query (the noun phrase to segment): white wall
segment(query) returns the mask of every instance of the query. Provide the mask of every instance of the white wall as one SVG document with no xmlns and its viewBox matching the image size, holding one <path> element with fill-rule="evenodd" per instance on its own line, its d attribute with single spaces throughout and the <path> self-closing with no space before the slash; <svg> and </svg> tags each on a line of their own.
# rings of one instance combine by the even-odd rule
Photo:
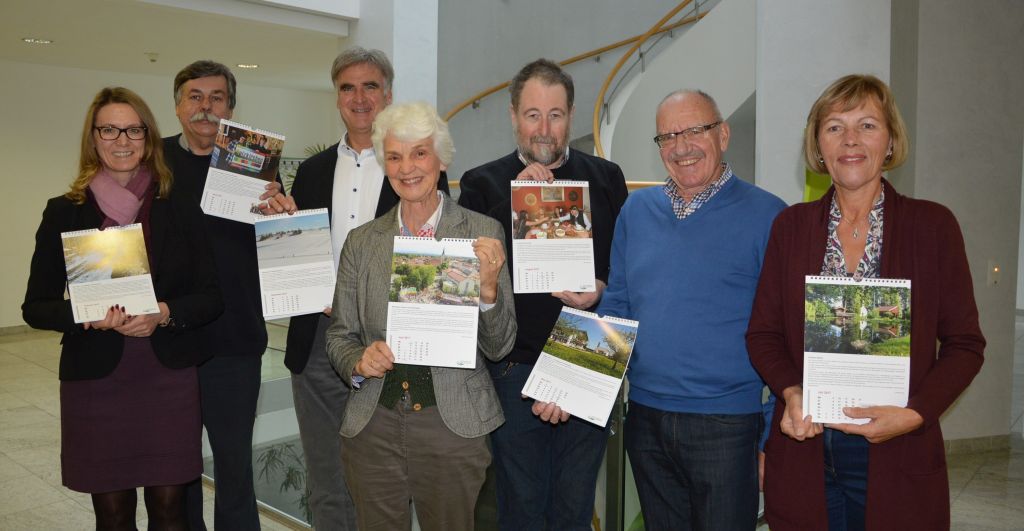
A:
<svg viewBox="0 0 1024 531">
<path fill-rule="evenodd" d="M 915 105 L 916 127 L 910 131 L 915 168 L 914 187 L 916 197 L 938 201 L 951 209 L 961 225 L 973 278 L 982 331 L 988 341 L 985 364 L 974 382 L 942 421 L 947 440 L 1002 435 L 1009 433 L 1013 367 L 1015 306 L 1020 224 L 1022 154 L 1024 150 L 1024 109 L 1019 98 L 1024 92 L 1024 70 L 1020 59 L 1024 54 L 1024 3 L 1008 0 L 978 0 L 967 4 L 952 0 L 929 0 L 918 5 L 916 51 L 916 100 L 897 94 L 898 100 Z M 1003 268 L 1001 284 L 994 286 L 985 285 L 989 259 L 995 259 Z M 893 64 L 895 70 L 905 68 L 904 64 Z"/>
<path fill-rule="evenodd" d="M 168 136 L 181 130 L 173 111 L 172 78 L 37 65 L 0 60 L 0 69 L 5 73 L 0 88 L 0 124 L 0 144 L 3 148 L 7 200 L 0 212 L 0 226 L 5 227 L 4 250 L 0 258 L 0 328 L 22 324 L 20 306 L 24 296 L 30 258 L 34 245 L 34 234 L 47 199 L 63 193 L 73 178 L 77 167 L 78 148 L 85 111 L 98 90 L 105 86 L 122 85 L 140 93 L 155 113 L 162 135 Z M 284 134 L 286 138 L 284 156 L 302 157 L 306 145 L 334 143 L 340 136 L 339 120 L 332 93 L 294 90 L 239 85 L 235 120 Z"/>
<path fill-rule="evenodd" d="M 563 0 L 556 2 L 541 0 L 496 1 L 440 0 L 438 105 L 442 115 L 463 100 L 484 89 L 508 80 L 525 64 L 541 56 L 558 61 L 642 33 L 678 4 L 678 0 L 651 0 L 643 2 L 624 2 L 617 0 Z M 448 174 L 451 179 L 459 179 L 466 170 L 510 153 L 515 145 L 507 110 L 510 102 L 507 90 L 485 99 L 480 109 L 465 109 L 449 123 L 457 152 Z M 606 75 L 625 50 L 605 54 L 598 63 L 592 59 L 568 67 L 567 71 L 573 76 L 576 92 L 576 115 L 573 123 L 572 138 L 590 135 L 594 98 Z"/>
<path fill-rule="evenodd" d="M 628 180 L 661 181 L 667 174 L 652 139 L 655 135 L 656 105 L 670 92 L 684 88 L 702 89 L 715 99 L 724 117 L 728 119 L 750 98 L 755 86 L 755 0 L 722 0 L 707 16 L 673 42 L 648 64 L 647 68 L 617 115 L 613 126 L 615 130 L 610 143 L 610 158 L 620 164 Z M 728 149 L 742 159 L 741 151 L 746 145 L 748 159 L 753 133 L 750 129 L 752 115 L 731 125 L 740 126 L 740 143 Z M 743 170 L 733 168 L 741 176 Z M 726 161 L 732 157 L 727 153 Z"/>
<path fill-rule="evenodd" d="M 823 3 L 819 0 L 790 0 L 785 2 L 757 0 L 756 123 L 756 172 L 758 185 L 774 193 L 790 204 L 800 202 L 803 198 L 805 167 L 802 156 L 803 130 L 809 108 L 825 87 L 840 76 L 851 73 L 871 73 L 888 82 L 890 67 L 890 0 Z"/>
</svg>

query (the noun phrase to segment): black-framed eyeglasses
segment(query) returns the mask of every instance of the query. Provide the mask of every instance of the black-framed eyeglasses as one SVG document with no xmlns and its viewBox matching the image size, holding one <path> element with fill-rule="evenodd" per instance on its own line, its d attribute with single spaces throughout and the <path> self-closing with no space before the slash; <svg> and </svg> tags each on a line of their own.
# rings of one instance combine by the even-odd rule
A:
<svg viewBox="0 0 1024 531">
<path fill-rule="evenodd" d="M 677 138 L 681 138 L 686 141 L 690 141 L 700 135 L 702 135 L 720 125 L 723 121 L 717 121 L 712 123 L 704 125 L 692 127 L 681 131 L 662 134 L 654 137 L 654 141 L 661 149 L 674 145 Z"/>
<path fill-rule="evenodd" d="M 98 132 L 101 139 L 110 141 L 117 140 L 124 133 L 130 140 L 141 140 L 145 138 L 148 128 L 145 126 L 134 126 L 126 128 L 120 128 L 108 125 L 106 126 L 95 126 L 94 129 Z"/>
</svg>

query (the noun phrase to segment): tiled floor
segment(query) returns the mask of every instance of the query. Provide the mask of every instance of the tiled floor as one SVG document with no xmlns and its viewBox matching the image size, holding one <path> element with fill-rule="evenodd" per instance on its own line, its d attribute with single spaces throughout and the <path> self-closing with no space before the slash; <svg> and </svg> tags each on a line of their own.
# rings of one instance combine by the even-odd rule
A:
<svg viewBox="0 0 1024 531">
<path fill-rule="evenodd" d="M 49 530 L 92 529 L 94 524 L 89 495 L 73 492 L 61 486 L 59 463 L 59 414 L 57 369 L 59 358 L 58 335 L 42 332 L 0 336 L 0 530 Z M 1024 530 L 1024 441 L 1021 436 L 1024 419 L 1024 317 L 1017 317 L 1011 449 L 951 456 L 949 462 L 953 528 L 965 530 Z M 272 353 L 264 362 L 264 378 L 286 375 L 278 353 Z M 212 523 L 213 492 L 207 488 L 206 521 Z M 271 530 L 288 529 L 275 521 L 262 517 L 263 528 Z M 271 346 L 282 342 L 281 331 L 271 327 Z M 146 510 L 140 502 L 138 513 L 140 528 L 145 527 Z"/>
<path fill-rule="evenodd" d="M 33 332 L 26 334 L 0 336 L 0 531 L 95 529 L 90 495 L 70 491 L 61 485 L 59 458 L 59 413 L 57 368 L 59 360 L 59 335 L 45 332 Z M 205 521 L 212 526 L 214 492 L 207 486 L 204 498 Z M 274 375 L 282 370 L 280 356 L 269 356 L 263 370 Z M 291 529 L 261 515 L 261 522 L 264 530 L 282 530 Z M 144 529 L 147 517 L 140 492 L 137 514 L 140 529 Z"/>
</svg>

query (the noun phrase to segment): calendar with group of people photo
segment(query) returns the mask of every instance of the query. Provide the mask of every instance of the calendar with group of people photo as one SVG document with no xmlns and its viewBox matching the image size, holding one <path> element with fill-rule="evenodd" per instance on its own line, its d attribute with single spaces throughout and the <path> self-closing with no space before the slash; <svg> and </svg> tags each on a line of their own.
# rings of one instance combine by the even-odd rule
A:
<svg viewBox="0 0 1024 531">
<path fill-rule="evenodd" d="M 221 120 L 215 140 L 208 173 L 200 204 L 206 214 L 236 221 L 252 224 L 259 211 L 260 196 L 265 192 L 267 183 L 276 180 L 285 136 L 227 120 Z"/>
<path fill-rule="evenodd" d="M 585 181 L 554 180 L 550 183 L 533 181 L 511 181 L 512 237 L 513 268 L 511 273 L 515 293 L 547 293 L 559 291 L 590 292 L 596 289 L 589 183 Z"/>
</svg>

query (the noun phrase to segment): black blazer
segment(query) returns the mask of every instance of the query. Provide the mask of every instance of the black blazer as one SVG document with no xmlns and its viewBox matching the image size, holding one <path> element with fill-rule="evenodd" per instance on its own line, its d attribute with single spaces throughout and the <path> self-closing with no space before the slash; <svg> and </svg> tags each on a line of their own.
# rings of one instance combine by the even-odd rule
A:
<svg viewBox="0 0 1024 531">
<path fill-rule="evenodd" d="M 157 327 L 150 339 L 159 361 L 168 368 L 183 368 L 200 363 L 212 355 L 205 346 L 201 326 L 215 319 L 224 310 L 211 250 L 202 225 L 202 212 L 188 201 L 154 198 L 150 212 L 149 258 L 156 299 L 168 304 L 175 326 Z M 64 196 L 49 199 L 38 230 L 25 299 L 22 306 L 23 318 L 33 328 L 63 331 L 59 376 L 61 380 L 97 379 L 109 375 L 119 363 L 124 347 L 124 336 L 113 330 L 86 330 L 74 321 L 71 303 L 63 298 L 67 279 L 60 232 L 99 228 L 104 218 L 91 200 L 77 206 Z"/>
<path fill-rule="evenodd" d="M 337 163 L 339 142 L 331 146 L 301 163 L 297 171 L 291 190 L 291 194 L 299 209 L 327 208 L 330 216 L 334 215 L 332 202 L 335 167 Z M 320 313 L 291 317 L 287 335 L 285 364 L 294 374 L 300 374 L 304 370 L 313 344 Z M 377 218 L 391 210 L 399 201 L 399 197 L 385 176 L 374 217 Z M 438 189 L 450 195 L 446 172 L 442 171 L 438 181 Z"/>
</svg>

